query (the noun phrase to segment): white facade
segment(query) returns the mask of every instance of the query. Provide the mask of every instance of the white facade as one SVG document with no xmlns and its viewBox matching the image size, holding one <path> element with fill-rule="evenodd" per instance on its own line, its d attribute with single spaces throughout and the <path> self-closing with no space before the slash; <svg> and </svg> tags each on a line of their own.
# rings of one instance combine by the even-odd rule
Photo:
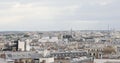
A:
<svg viewBox="0 0 120 63">
<path fill-rule="evenodd" d="M 40 62 L 46 61 L 44 62 L 46 63 L 54 63 L 54 58 L 40 58 Z"/>
<path fill-rule="evenodd" d="M 44 57 L 50 54 L 50 51 L 49 51 L 45 49 L 45 50 L 38 51 L 38 53 L 42 54 L 43 56 Z"/>
<path fill-rule="evenodd" d="M 23 41 L 18 41 L 18 49 L 22 51 L 26 51 L 24 50 L 29 51 L 30 51 L 30 43 L 29 45 L 30 41 L 31 40 L 27 40 Z"/>
<path fill-rule="evenodd" d="M 120 60 L 118 59 L 94 59 L 94 63 L 120 63 Z"/>
<path fill-rule="evenodd" d="M 31 48 L 30 45 L 31 40 L 28 39 L 24 42 L 26 42 L 26 51 L 30 51 Z"/>
<path fill-rule="evenodd" d="M 22 51 L 25 51 L 25 42 L 18 41 L 18 49 Z"/>
</svg>

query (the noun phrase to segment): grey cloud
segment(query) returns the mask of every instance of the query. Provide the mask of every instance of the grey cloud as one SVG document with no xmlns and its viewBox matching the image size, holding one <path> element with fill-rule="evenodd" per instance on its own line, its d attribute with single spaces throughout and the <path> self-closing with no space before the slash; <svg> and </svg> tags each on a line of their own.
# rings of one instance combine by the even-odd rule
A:
<svg viewBox="0 0 120 63">
<path fill-rule="evenodd" d="M 16 19 L 16 23 L 18 21 L 18 23 L 17 23 L 10 24 L 6 26 L 7 25 L 0 25 L 0 28 L 4 30 L 35 30 L 63 30 L 70 29 L 72 26 L 75 29 L 106 29 L 108 24 L 109 24 L 114 27 L 118 29 L 120 29 L 120 25 L 119 27 L 120 21 L 120 7 L 119 9 L 120 4 L 120 0 L 18 0 L 0 0 L 0 18 L 5 17 L 12 17 L 14 20 L 14 17 L 18 16 L 19 17 L 20 15 L 20 18 Z M 15 8 L 13 7 L 17 4 L 20 4 L 21 7 L 19 8 Z M 8 21 L 6 19 L 2 19 L 4 20 Z M 15 24 L 17 25 L 12 25 Z M 28 4 L 28 8 L 27 6 Z M 30 8 L 29 6 L 30 4 Z M 27 7 L 24 7 L 25 6 Z M 85 22 L 86 21 L 88 22 Z M 89 27 L 91 28 L 88 28 Z"/>
</svg>

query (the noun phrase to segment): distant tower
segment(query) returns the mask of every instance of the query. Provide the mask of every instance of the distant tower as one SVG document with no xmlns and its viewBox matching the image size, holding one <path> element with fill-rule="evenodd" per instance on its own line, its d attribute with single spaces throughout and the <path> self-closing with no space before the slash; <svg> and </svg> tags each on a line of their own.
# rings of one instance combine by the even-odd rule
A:
<svg viewBox="0 0 120 63">
<path fill-rule="evenodd" d="M 26 45 L 27 45 L 25 40 L 24 44 L 24 48 L 25 50 L 23 51 L 27 51 Z"/>
<path fill-rule="evenodd" d="M 110 31 L 110 26 L 108 24 L 108 34 Z"/>
<path fill-rule="evenodd" d="M 71 27 L 70 35 L 72 36 L 73 34 L 72 33 L 73 31 Z"/>
</svg>

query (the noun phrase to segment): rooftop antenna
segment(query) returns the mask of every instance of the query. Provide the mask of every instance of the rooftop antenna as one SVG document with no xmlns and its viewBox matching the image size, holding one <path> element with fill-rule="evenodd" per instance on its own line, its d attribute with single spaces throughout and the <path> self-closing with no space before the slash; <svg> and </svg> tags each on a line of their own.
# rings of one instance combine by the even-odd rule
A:
<svg viewBox="0 0 120 63">
<path fill-rule="evenodd" d="M 111 37 L 110 31 L 111 33 L 110 29 L 111 31 L 110 26 L 109 24 L 108 27 L 108 36 Z"/>
</svg>

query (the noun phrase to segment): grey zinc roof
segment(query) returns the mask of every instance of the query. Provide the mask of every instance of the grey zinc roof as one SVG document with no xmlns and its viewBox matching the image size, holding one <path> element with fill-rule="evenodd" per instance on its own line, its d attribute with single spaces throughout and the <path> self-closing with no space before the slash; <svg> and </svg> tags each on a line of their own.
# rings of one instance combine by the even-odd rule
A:
<svg viewBox="0 0 120 63">
<path fill-rule="evenodd" d="M 6 59 L 17 59 L 28 58 L 37 59 L 42 57 L 42 55 L 34 52 L 7 52 L 5 53 L 6 55 Z"/>
<path fill-rule="evenodd" d="M 68 51 L 64 52 L 53 52 L 50 54 L 59 53 L 85 53 L 87 51 Z"/>
</svg>

